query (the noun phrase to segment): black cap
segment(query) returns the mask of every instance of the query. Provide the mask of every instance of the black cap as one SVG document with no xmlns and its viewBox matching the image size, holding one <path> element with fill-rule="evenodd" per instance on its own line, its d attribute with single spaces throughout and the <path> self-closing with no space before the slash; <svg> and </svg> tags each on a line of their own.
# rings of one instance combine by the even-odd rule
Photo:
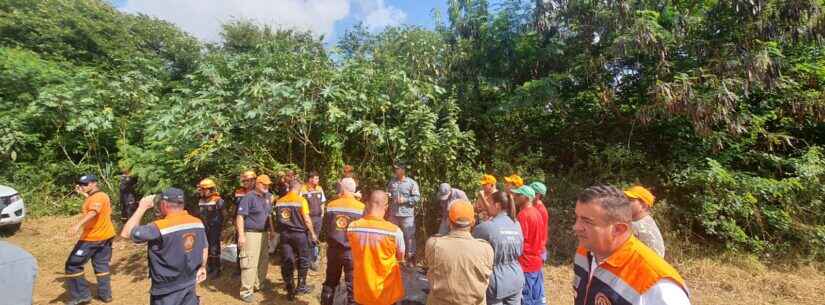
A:
<svg viewBox="0 0 825 305">
<path fill-rule="evenodd" d="M 92 182 L 96 182 L 97 181 L 97 177 L 95 175 L 91 174 L 87 174 L 82 176 L 78 179 L 78 184 L 86 185 Z"/>
<path fill-rule="evenodd" d="M 184 201 L 184 192 L 180 189 L 172 187 L 171 187 L 164 190 L 161 195 L 161 200 L 172 202 L 181 203 L 185 202 Z"/>
<path fill-rule="evenodd" d="M 407 169 L 407 165 L 402 161 L 396 161 L 393 165 L 394 168 L 399 169 Z"/>
</svg>

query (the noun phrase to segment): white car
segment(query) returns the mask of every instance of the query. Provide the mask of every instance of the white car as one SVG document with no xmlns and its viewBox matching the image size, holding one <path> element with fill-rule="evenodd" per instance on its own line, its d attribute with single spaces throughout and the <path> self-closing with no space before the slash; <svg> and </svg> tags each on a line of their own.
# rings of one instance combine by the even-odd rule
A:
<svg viewBox="0 0 825 305">
<path fill-rule="evenodd" d="M 18 192 L 11 187 L 0 185 L 0 228 L 10 228 L 12 232 L 17 231 L 21 225 L 26 213 L 23 200 Z"/>
</svg>

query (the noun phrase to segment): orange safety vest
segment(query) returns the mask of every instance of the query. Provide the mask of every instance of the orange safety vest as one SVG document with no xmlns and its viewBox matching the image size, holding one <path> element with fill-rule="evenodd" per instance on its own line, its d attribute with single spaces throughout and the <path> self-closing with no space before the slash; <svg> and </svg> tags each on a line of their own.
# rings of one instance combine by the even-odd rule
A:
<svg viewBox="0 0 825 305">
<path fill-rule="evenodd" d="M 351 223 L 347 229 L 347 238 L 351 248 L 353 265 L 353 293 L 355 301 L 360 304 L 379 305 L 387 305 L 394 304 L 404 298 L 404 289 L 399 259 L 404 256 L 404 245 L 403 234 L 400 228 L 387 221 L 369 216 L 366 216 Z"/>
<path fill-rule="evenodd" d="M 573 286 L 576 293 L 574 305 L 627 305 L 638 304 L 645 293 L 662 279 L 669 279 L 676 283 L 688 294 L 687 288 L 684 280 L 673 267 L 632 235 L 625 243 L 609 257 L 598 265 L 591 275 L 591 265 L 594 256 L 585 248 L 579 246 L 574 261 L 574 271 L 575 275 Z"/>
</svg>

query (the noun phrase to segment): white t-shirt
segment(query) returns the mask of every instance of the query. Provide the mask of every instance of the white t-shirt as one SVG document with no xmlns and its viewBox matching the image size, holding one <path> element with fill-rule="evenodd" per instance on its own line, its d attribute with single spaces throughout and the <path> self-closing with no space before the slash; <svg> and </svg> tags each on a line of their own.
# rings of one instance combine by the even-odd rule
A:
<svg viewBox="0 0 825 305">
<path fill-rule="evenodd" d="M 642 295 L 639 303 L 633 305 L 690 305 L 689 299 L 684 290 L 678 284 L 671 280 L 666 278 L 659 281 Z M 590 272 L 591 276 L 595 273 L 596 268 L 598 268 L 598 264 L 594 258 L 591 262 L 590 267 L 591 268 Z"/>
</svg>

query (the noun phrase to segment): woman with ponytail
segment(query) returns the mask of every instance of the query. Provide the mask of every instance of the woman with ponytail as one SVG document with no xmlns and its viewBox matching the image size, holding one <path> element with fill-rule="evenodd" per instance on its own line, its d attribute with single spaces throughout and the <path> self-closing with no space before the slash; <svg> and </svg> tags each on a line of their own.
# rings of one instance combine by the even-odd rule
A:
<svg viewBox="0 0 825 305">
<path fill-rule="evenodd" d="M 495 253 L 493 271 L 487 291 L 487 304 L 493 304 L 520 305 L 524 280 L 524 276 L 518 260 L 522 253 L 524 238 L 519 224 L 514 221 L 516 214 L 515 205 L 508 193 L 502 191 L 498 191 L 492 194 L 492 201 L 487 206 L 487 214 L 491 218 L 476 227 L 473 232 L 473 237 L 489 241 Z"/>
</svg>

